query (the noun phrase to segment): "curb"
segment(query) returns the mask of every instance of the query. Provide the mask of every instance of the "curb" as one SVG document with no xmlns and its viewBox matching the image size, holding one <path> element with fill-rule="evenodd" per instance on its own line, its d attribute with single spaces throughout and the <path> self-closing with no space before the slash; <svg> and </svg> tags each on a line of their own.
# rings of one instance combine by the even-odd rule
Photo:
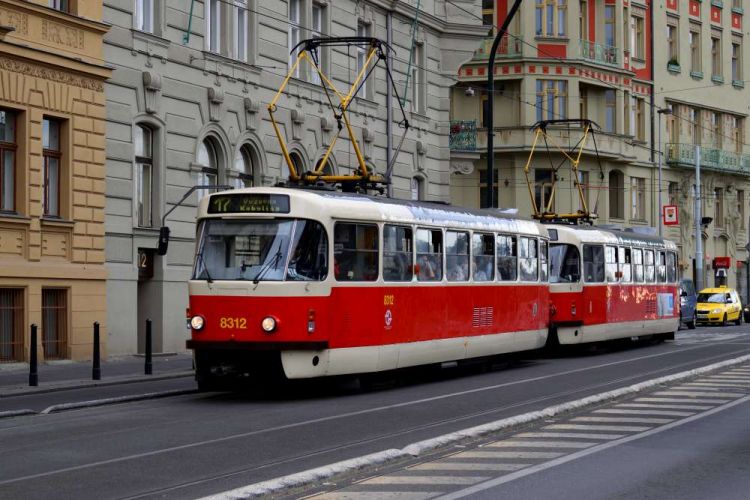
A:
<svg viewBox="0 0 750 500">
<path fill-rule="evenodd" d="M 20 396 L 24 396 L 88 388 L 130 384 L 144 382 L 166 380 L 194 376 L 194 370 L 158 375 L 141 376 L 106 380 L 93 381 L 79 381 L 73 380 L 68 383 L 59 383 L 59 385 L 39 388 L 22 387 L 16 391 L 10 391 L 6 392 L 0 387 L 0 398 L 10 398 Z"/>
<path fill-rule="evenodd" d="M 186 390 L 174 390 L 141 394 L 137 395 L 126 396 L 107 398 L 80 402 L 57 404 L 43 410 L 38 414 L 49 414 L 69 410 L 102 406 L 126 402 L 154 399 L 173 396 L 197 393 L 198 389 L 190 389 Z"/>
<path fill-rule="evenodd" d="M 417 457 L 423 453 L 462 441 L 468 438 L 476 438 L 515 426 L 532 422 L 601 402 L 640 392 L 656 386 L 689 378 L 730 366 L 750 361 L 750 355 L 740 357 L 666 376 L 614 390 L 590 396 L 581 399 L 512 417 L 503 419 L 410 444 L 400 450 L 391 449 L 281 477 L 204 497 L 199 500 L 234 500 L 259 497 L 263 495 L 276 494 L 287 489 L 303 487 L 342 473 L 351 472 L 367 467 L 381 464 L 405 457 Z"/>
<path fill-rule="evenodd" d="M 0 412 L 0 419 L 21 416 L 36 414 L 35 410 L 27 409 L 23 409 L 19 410 L 13 410 Z"/>
</svg>

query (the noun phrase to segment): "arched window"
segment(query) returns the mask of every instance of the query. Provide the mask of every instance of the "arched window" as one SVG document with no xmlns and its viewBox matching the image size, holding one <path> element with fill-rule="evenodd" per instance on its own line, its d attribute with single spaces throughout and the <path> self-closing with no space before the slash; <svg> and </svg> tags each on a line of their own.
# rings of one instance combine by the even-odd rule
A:
<svg viewBox="0 0 750 500">
<path fill-rule="evenodd" d="M 614 170 L 609 173 L 609 219 L 613 218 L 624 219 L 624 174 L 618 170 Z"/>
<path fill-rule="evenodd" d="M 134 130 L 135 172 L 135 186 L 136 218 L 138 227 L 153 227 L 153 189 L 154 183 L 153 179 L 154 175 L 153 160 L 153 134 L 151 129 L 142 125 L 135 125 Z"/>
<path fill-rule="evenodd" d="M 333 167 L 332 164 L 330 156 L 323 170 L 323 175 L 334 175 Z M 320 158 L 316 163 L 315 171 L 316 170 L 317 170 L 320 166 L 324 158 Z"/>
<path fill-rule="evenodd" d="M 424 178 L 417 176 L 412 177 L 410 186 L 411 196 L 412 200 L 425 200 L 424 185 Z"/>
<path fill-rule="evenodd" d="M 214 139 L 210 138 L 205 138 L 201 143 L 198 150 L 197 161 L 202 167 L 199 182 L 202 185 L 215 185 L 218 183 L 219 161 L 217 150 L 217 146 Z"/>
<path fill-rule="evenodd" d="M 237 151 L 234 161 L 234 169 L 238 176 L 236 182 L 236 187 L 238 188 L 251 187 L 255 185 L 254 178 L 257 163 L 255 153 L 250 146 L 245 145 Z"/>
<path fill-rule="evenodd" d="M 290 155 L 292 162 L 297 173 L 297 175 L 301 175 L 305 172 L 304 161 L 300 153 L 296 152 L 292 152 Z M 288 179 L 290 175 L 289 169 L 287 164 L 286 161 L 282 162 L 282 179 Z"/>
</svg>

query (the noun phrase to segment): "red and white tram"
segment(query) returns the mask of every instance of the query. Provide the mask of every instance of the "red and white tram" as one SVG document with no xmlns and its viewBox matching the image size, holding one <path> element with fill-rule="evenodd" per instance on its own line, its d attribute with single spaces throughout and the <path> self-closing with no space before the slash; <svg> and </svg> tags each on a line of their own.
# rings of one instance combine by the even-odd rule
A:
<svg viewBox="0 0 750 500">
<path fill-rule="evenodd" d="M 337 192 L 278 188 L 252 188 L 210 195 L 202 200 L 199 208 L 197 249 L 194 273 L 189 283 L 191 336 L 187 346 L 194 350 L 199 385 L 210 388 L 217 375 L 279 369 L 286 378 L 303 378 L 380 371 L 540 348 L 546 343 L 549 318 L 549 288 L 547 284 L 547 229 L 538 223 L 486 211 L 475 211 L 436 204 L 378 198 Z"/>
<path fill-rule="evenodd" d="M 667 338 L 679 327 L 675 245 L 670 241 L 640 234 L 574 226 L 547 226 L 494 211 L 464 209 L 445 205 L 381 198 L 323 190 L 252 188 L 213 194 L 203 199 L 199 208 L 197 250 L 193 276 L 189 283 L 190 302 L 188 312 L 192 333 L 187 347 L 194 350 L 197 380 L 202 388 L 209 388 L 223 376 L 253 374 L 282 376 L 290 379 L 373 372 L 536 349 L 548 342 L 570 344 L 658 334 Z"/>
<path fill-rule="evenodd" d="M 635 233 L 588 227 L 566 226 L 549 226 L 548 230 L 550 239 L 549 260 L 550 264 L 549 281 L 551 301 L 550 343 L 569 344 L 603 341 L 634 336 L 659 335 L 663 338 L 672 338 L 679 325 L 679 310 L 676 245 L 669 240 Z"/>
</svg>

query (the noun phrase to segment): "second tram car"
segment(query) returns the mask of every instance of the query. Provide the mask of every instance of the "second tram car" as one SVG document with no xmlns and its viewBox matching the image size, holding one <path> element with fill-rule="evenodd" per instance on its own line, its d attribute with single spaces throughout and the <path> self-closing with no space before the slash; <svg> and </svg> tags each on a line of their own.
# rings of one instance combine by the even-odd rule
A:
<svg viewBox="0 0 750 500">
<path fill-rule="evenodd" d="M 292 379 L 373 372 L 536 349 L 548 344 L 571 344 L 657 334 L 667 339 L 677 329 L 679 320 L 676 246 L 668 240 L 632 233 L 574 226 L 547 226 L 496 211 L 463 209 L 439 204 L 390 199 L 322 190 L 274 188 L 251 188 L 209 195 L 200 202 L 195 267 L 189 286 L 190 299 L 188 316 L 192 332 L 187 347 L 194 350 L 198 386 L 206 390 L 230 375 L 279 376 Z"/>
<path fill-rule="evenodd" d="M 550 343 L 572 344 L 603 341 L 638 336 L 655 335 L 665 339 L 672 338 L 679 325 L 679 291 L 677 275 L 677 247 L 673 242 L 658 237 L 629 232 L 589 227 L 563 226 L 549 226 L 550 240 L 549 260 L 550 264 L 549 281 L 551 301 Z"/>
</svg>

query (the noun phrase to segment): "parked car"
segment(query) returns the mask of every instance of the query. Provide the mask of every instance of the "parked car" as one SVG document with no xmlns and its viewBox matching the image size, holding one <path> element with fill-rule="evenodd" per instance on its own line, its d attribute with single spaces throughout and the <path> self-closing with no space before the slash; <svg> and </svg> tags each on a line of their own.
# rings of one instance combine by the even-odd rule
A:
<svg viewBox="0 0 750 500">
<path fill-rule="evenodd" d="M 690 329 L 696 329 L 696 306 L 697 298 L 694 284 L 692 280 L 688 279 L 683 279 L 680 283 L 680 323 L 685 325 Z"/>
<path fill-rule="evenodd" d="M 725 327 L 731 320 L 737 325 L 741 325 L 743 318 L 743 309 L 737 292 L 733 289 L 723 286 L 715 288 L 708 288 L 701 290 L 697 297 L 696 312 L 696 320 L 697 324 L 720 324 Z"/>
</svg>

